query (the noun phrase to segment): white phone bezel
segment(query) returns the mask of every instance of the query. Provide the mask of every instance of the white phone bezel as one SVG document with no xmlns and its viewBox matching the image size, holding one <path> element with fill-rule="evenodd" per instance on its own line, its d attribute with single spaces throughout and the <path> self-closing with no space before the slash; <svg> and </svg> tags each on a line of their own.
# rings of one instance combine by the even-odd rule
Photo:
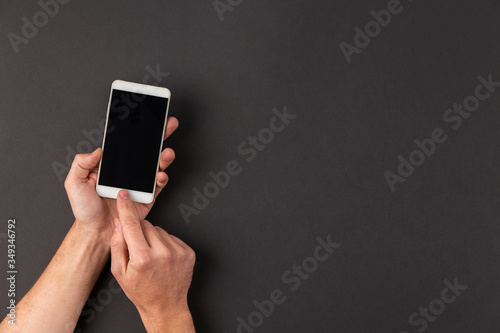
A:
<svg viewBox="0 0 500 333">
<path fill-rule="evenodd" d="M 112 84 L 107 110 L 105 130 L 104 131 L 102 149 L 104 155 L 105 145 L 105 141 L 108 124 L 112 96 L 114 89 L 135 93 L 166 98 L 168 99 L 167 104 L 164 124 L 163 125 L 163 133 L 165 132 L 171 93 L 167 88 L 135 83 L 119 80 L 115 80 Z M 125 188 L 121 188 L 99 185 L 100 174 L 102 159 L 102 157 L 100 162 L 96 187 L 96 191 L 99 196 L 103 197 L 116 199 L 119 191 L 123 189 L 127 190 L 130 195 L 131 200 L 136 202 L 148 204 L 152 202 L 154 198 L 154 194 L 156 190 L 156 175 L 155 175 L 152 193 L 133 190 Z M 160 143 L 160 149 L 158 154 L 157 169 L 159 169 L 159 163 L 162 145 Z"/>
</svg>

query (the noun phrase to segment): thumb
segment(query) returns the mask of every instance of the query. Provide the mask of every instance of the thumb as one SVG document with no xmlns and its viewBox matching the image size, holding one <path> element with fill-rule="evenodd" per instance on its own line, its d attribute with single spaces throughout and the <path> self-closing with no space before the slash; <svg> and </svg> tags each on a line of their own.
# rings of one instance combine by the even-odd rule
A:
<svg viewBox="0 0 500 333">
<path fill-rule="evenodd" d="M 124 238 L 122 229 L 121 224 L 118 218 L 115 218 L 114 222 L 115 228 L 113 235 L 110 242 L 111 254 L 111 272 L 115 277 L 123 275 L 126 271 L 128 260 L 128 250 L 127 245 Z"/>
<path fill-rule="evenodd" d="M 86 180 L 90 172 L 90 170 L 98 166 L 101 158 L 102 153 L 102 149 L 98 148 L 90 154 L 80 154 L 76 155 L 74 159 L 71 167 L 67 177 L 67 181 L 82 181 Z"/>
</svg>

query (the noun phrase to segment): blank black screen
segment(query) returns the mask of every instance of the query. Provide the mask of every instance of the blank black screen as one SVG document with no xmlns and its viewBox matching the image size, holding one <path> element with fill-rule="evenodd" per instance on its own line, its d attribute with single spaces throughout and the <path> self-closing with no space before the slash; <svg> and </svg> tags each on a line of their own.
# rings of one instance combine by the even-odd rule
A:
<svg viewBox="0 0 500 333">
<path fill-rule="evenodd" d="M 162 143 L 163 133 L 163 128 L 167 110 L 168 99 L 159 97 L 133 93 L 114 89 L 111 96 L 108 124 L 106 130 L 100 174 L 99 185 L 115 187 L 152 193 L 157 172 L 158 154 Z"/>
</svg>

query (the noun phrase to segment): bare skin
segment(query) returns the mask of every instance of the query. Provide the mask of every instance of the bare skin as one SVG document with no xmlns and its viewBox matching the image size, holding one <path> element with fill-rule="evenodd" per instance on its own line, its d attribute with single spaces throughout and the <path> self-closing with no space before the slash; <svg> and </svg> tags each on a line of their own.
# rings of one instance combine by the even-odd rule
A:
<svg viewBox="0 0 500 333">
<path fill-rule="evenodd" d="M 76 156 L 64 185 L 75 217 L 75 221 L 53 258 L 35 284 L 16 306 L 16 325 L 8 324 L 8 315 L 0 325 L 0 332 L 12 333 L 25 332 L 73 332 L 84 305 L 95 283 L 110 255 L 112 237 L 115 232 L 114 222 L 119 219 L 120 213 L 117 207 L 117 200 L 99 197 L 95 190 L 97 179 L 97 168 L 103 151 L 99 148 L 91 154 L 80 154 Z M 155 199 L 167 183 L 168 177 L 164 170 L 173 162 L 175 155 L 172 149 L 168 148 L 161 153 L 160 162 L 160 169 L 157 175 Z M 140 303 L 142 311 L 138 309 L 146 327 L 151 327 L 153 333 L 156 322 L 161 322 L 162 318 L 159 312 L 146 310 L 148 301 L 143 298 Z M 130 202 L 126 211 L 140 220 L 146 217 L 153 205 Z M 164 136 L 165 140 L 178 126 L 178 120 L 169 116 Z M 180 316 L 185 313 L 185 302 L 179 302 Z M 150 283 L 151 290 L 161 290 L 165 285 L 156 286 Z M 122 279 L 124 290 L 128 286 L 127 281 Z M 153 298 L 150 304 L 157 304 Z M 163 262 L 155 261 L 158 265 Z M 156 268 L 160 271 L 164 268 Z"/>
<path fill-rule="evenodd" d="M 195 252 L 181 240 L 157 226 L 156 227 L 146 220 L 140 220 L 134 213 L 133 204 L 127 192 L 121 190 L 116 201 L 120 218 L 115 220 L 115 232 L 111 241 L 111 270 L 127 296 L 136 306 L 148 332 L 153 333 L 195 332 L 187 301 L 187 295 L 191 281 L 195 259 Z"/>
</svg>

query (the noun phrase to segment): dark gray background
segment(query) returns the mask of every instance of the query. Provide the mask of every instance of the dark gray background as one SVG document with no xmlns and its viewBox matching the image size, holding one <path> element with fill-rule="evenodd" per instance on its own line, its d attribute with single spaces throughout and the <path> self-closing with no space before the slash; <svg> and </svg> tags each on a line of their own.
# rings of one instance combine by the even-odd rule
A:
<svg viewBox="0 0 500 333">
<path fill-rule="evenodd" d="M 238 316 L 246 318 L 255 308 L 252 302 L 266 300 L 273 289 L 282 289 L 288 299 L 255 331 L 262 332 L 418 332 L 407 321 L 411 314 L 440 296 L 446 278 L 469 287 L 428 326 L 427 332 L 498 332 L 500 328 L 500 198 L 499 118 L 500 90 L 494 94 L 454 132 L 441 118 L 446 110 L 474 92 L 479 74 L 500 81 L 500 1 L 402 1 L 404 10 L 348 65 L 338 45 L 343 41 L 353 44 L 355 26 L 362 27 L 371 20 L 370 11 L 386 8 L 388 1 L 244 1 L 220 20 L 211 1 L 70 1 L 16 55 L 7 38 L 9 31 L 20 35 L 23 15 L 31 18 L 40 8 L 35 1 L 2 0 L 0 11 L 0 58 L 2 195 L 0 233 L 6 233 L 7 218 L 17 218 L 18 293 L 24 296 L 48 263 L 74 220 L 63 186 L 50 165 L 55 161 L 65 164 L 66 146 L 74 148 L 85 138 L 81 131 L 95 129 L 104 117 L 111 82 L 116 79 L 142 82 L 149 66 L 171 74 L 160 83 L 172 91 L 170 114 L 179 118 L 180 128 L 165 144 L 175 150 L 177 158 L 168 171 L 171 180 L 147 219 L 183 239 L 197 252 L 197 264 L 189 301 L 199 332 L 236 332 Z M 80 321 L 81 332 L 140 332 L 144 330 L 135 309 L 121 292 L 88 323 Z M 407 157 L 416 147 L 412 140 L 428 138 L 435 127 L 442 127 L 449 138 L 392 194 L 383 176 L 385 170 L 396 172 L 399 154 Z M 210 180 L 208 172 L 222 170 L 228 160 L 239 160 L 244 170 L 187 225 L 179 212 L 179 203 L 191 204 L 194 187 L 201 189 Z M 293 292 L 282 281 L 281 274 L 313 253 L 318 237 L 330 236 L 342 246 Z M 236 150 L 241 142 L 268 126 L 274 108 L 298 115 L 250 164 Z M 107 265 L 91 297 L 95 297 L 112 278 Z M 6 279 L 0 279 L 2 307 L 7 305 Z M 0 237 L 2 264 L 6 272 L 6 239 Z"/>
</svg>

